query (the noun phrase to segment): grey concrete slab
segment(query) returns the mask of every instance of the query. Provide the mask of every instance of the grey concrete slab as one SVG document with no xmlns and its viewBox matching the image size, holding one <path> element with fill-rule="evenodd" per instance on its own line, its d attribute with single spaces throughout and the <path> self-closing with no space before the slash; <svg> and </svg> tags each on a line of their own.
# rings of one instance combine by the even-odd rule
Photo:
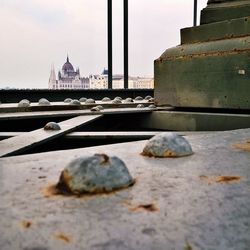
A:
<svg viewBox="0 0 250 250">
<path fill-rule="evenodd" d="M 209 249 L 246 250 L 250 247 L 250 154 L 249 149 L 250 129 L 232 131 L 193 135 L 186 136 L 192 146 L 194 154 L 188 157 L 163 159 L 145 157 L 140 155 L 146 141 L 141 141 L 80 149 L 21 156 L 1 158 L 0 163 L 0 246 L 0 250 L 38 249 L 48 250 L 67 249 L 120 250 L 135 249 L 151 250 L 186 249 Z M 136 184 L 132 187 L 111 194 L 76 197 L 50 196 L 46 188 L 58 181 L 60 173 L 66 164 L 77 157 L 91 155 L 95 153 L 104 153 L 118 156 L 125 162 L 131 173 L 136 179 Z"/>
<path fill-rule="evenodd" d="M 5 139 L 13 137 L 18 136 L 25 133 L 26 132 L 0 132 L 0 139 Z"/>
<path fill-rule="evenodd" d="M 83 125 L 95 120 L 101 117 L 103 115 L 91 115 L 87 116 L 79 116 L 62 122 L 58 123 L 61 128 L 61 130 L 52 131 L 50 130 L 44 130 L 43 128 L 39 129 L 7 139 L 0 141 L 0 157 L 12 155 L 14 155 L 18 153 L 23 152 L 28 149 L 48 141 L 56 138 L 76 129 Z"/>
</svg>

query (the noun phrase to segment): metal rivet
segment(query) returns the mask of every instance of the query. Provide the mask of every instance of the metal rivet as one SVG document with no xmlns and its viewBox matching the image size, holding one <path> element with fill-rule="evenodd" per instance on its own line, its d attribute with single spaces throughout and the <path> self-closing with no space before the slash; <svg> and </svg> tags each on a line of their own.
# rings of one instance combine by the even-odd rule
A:
<svg viewBox="0 0 250 250">
<path fill-rule="evenodd" d="M 133 184 L 134 180 L 131 176 L 125 164 L 122 160 L 117 157 L 110 157 L 104 154 L 95 154 L 94 156 L 86 157 L 81 157 L 70 162 L 61 173 L 57 188 L 63 192 L 75 194 L 92 193 L 96 193 L 111 192 L 111 191 L 127 187 Z"/>
<path fill-rule="evenodd" d="M 88 99 L 84 102 L 87 104 L 91 104 L 95 103 L 95 100 L 91 98 Z"/>
<path fill-rule="evenodd" d="M 50 105 L 50 103 L 47 99 L 43 98 L 41 98 L 40 100 L 39 98 L 38 104 L 41 106 L 46 106 Z"/>
<path fill-rule="evenodd" d="M 51 122 L 47 123 L 44 127 L 44 130 L 61 130 L 60 126 L 55 122 Z"/>
<path fill-rule="evenodd" d="M 30 105 L 30 101 L 26 99 L 21 100 L 18 104 L 18 107 L 29 107 Z"/>
<path fill-rule="evenodd" d="M 70 98 L 66 98 L 64 101 L 64 103 L 69 103 L 73 100 Z"/>
<path fill-rule="evenodd" d="M 191 146 L 187 140 L 183 137 L 172 132 L 164 132 L 156 135 L 149 140 L 145 146 L 143 150 L 142 155 L 148 156 L 163 157 L 178 157 L 185 156 L 193 154 L 193 152 Z"/>
<path fill-rule="evenodd" d="M 76 100 L 78 99 L 74 99 L 68 104 L 73 105 L 81 105 L 80 101 Z"/>
<path fill-rule="evenodd" d="M 78 100 L 81 102 L 86 102 L 87 98 L 83 97 Z"/>
</svg>

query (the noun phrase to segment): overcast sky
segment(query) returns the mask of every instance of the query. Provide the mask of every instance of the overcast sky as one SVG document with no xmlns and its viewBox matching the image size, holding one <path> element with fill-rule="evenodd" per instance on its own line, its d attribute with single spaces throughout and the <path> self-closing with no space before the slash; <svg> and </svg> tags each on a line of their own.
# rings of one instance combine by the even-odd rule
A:
<svg viewBox="0 0 250 250">
<path fill-rule="evenodd" d="M 68 53 L 70 61 L 74 67 L 79 67 L 81 75 L 98 74 L 107 66 L 107 42 L 106 11 L 107 0 L 0 0 L 0 53 L 1 57 L 0 72 L 0 88 L 6 87 L 29 88 L 47 88 L 50 70 L 53 63 L 57 73 L 64 63 Z M 165 49 L 178 45 L 180 41 L 179 33 L 181 28 L 192 26 L 193 18 L 193 0 L 129 0 L 129 76 L 153 76 L 153 61 L 161 55 Z M 113 0 L 113 74 L 123 73 L 123 51 L 122 0 Z M 206 6 L 207 0 L 198 0 L 198 12 Z"/>
</svg>

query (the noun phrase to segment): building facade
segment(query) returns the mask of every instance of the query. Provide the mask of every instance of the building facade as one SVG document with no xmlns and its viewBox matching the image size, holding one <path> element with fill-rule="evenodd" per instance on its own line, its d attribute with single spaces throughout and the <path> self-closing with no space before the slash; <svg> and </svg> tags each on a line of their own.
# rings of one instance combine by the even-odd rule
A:
<svg viewBox="0 0 250 250">
<path fill-rule="evenodd" d="M 87 77 L 81 77 L 79 67 L 75 70 L 73 66 L 70 62 L 68 56 L 61 70 L 58 72 L 58 76 L 56 79 L 56 74 L 53 66 L 52 66 L 49 79 L 49 89 L 108 89 L 108 70 L 104 68 L 103 72 L 100 74 L 92 75 L 92 74 Z M 154 88 L 154 79 L 149 77 L 129 77 L 128 82 L 128 89 L 150 89 Z M 113 75 L 112 82 L 112 89 L 124 89 L 124 80 L 123 75 L 117 75 Z"/>
<path fill-rule="evenodd" d="M 89 84 L 91 89 L 108 89 L 108 72 L 105 68 L 102 73 L 98 75 L 90 75 L 89 78 Z"/>
<path fill-rule="evenodd" d="M 78 67 L 75 71 L 73 66 L 70 62 L 68 56 L 67 57 L 66 61 L 62 67 L 61 71 L 58 72 L 58 79 L 56 79 L 56 76 L 55 71 L 53 66 L 52 66 L 49 79 L 49 89 L 88 89 L 90 88 L 89 83 L 89 78 L 87 77 L 81 77 L 79 68 Z"/>
</svg>

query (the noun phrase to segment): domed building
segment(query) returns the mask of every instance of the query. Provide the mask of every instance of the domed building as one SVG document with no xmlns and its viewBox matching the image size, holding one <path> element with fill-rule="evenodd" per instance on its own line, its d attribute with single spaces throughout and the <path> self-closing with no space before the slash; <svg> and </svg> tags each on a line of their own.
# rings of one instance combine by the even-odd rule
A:
<svg viewBox="0 0 250 250">
<path fill-rule="evenodd" d="M 81 77 L 79 68 L 77 68 L 76 71 L 71 63 L 70 63 L 68 55 L 66 61 L 62 67 L 61 71 L 58 72 L 58 79 L 56 79 L 56 76 L 55 71 L 53 65 L 52 67 L 49 79 L 49 89 L 89 89 L 89 78 L 87 77 Z"/>
</svg>

